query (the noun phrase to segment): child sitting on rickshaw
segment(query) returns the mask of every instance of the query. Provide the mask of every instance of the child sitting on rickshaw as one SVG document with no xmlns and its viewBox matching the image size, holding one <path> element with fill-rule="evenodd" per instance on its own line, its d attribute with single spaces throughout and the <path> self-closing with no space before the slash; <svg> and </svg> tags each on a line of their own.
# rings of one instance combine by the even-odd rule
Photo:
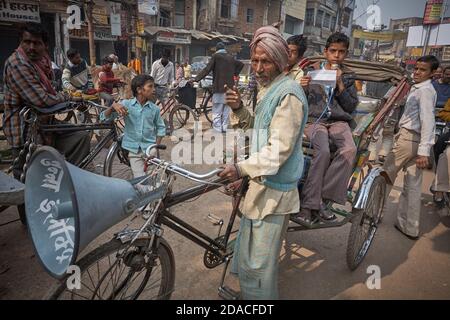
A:
<svg viewBox="0 0 450 320">
<path fill-rule="evenodd" d="M 295 217 L 309 224 L 313 215 L 325 220 L 332 220 L 336 218 L 328 209 L 330 202 L 345 204 L 347 195 L 347 187 L 349 179 L 352 173 L 353 165 L 357 150 L 352 135 L 351 124 L 353 120 L 351 115 L 358 105 L 357 91 L 355 85 L 354 75 L 346 68 L 342 64 L 348 53 L 349 43 L 349 38 L 341 33 L 335 33 L 328 38 L 324 52 L 326 62 L 318 62 L 310 67 L 309 71 L 314 70 L 337 70 L 336 87 L 324 86 L 317 84 L 309 84 L 305 87 L 309 105 L 309 112 L 308 123 L 305 129 L 305 134 L 313 146 L 314 154 L 306 181 L 302 191 L 300 213 Z M 330 141 L 337 149 L 330 166 Z"/>
</svg>

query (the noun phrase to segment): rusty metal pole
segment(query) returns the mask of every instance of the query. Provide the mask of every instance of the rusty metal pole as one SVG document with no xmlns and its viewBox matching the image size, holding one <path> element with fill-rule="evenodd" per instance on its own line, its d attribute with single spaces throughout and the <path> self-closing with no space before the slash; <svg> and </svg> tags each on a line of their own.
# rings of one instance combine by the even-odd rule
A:
<svg viewBox="0 0 450 320">
<path fill-rule="evenodd" d="M 136 4 L 135 11 L 136 18 L 135 21 L 135 40 L 137 44 L 137 41 L 138 37 L 140 37 L 139 30 L 139 12 L 138 7 Z M 136 50 L 135 55 L 136 53 L 136 59 L 141 60 L 141 48 L 138 48 L 136 44 Z M 142 41 L 139 42 L 142 44 Z"/>
<path fill-rule="evenodd" d="M 127 62 L 130 62 L 131 60 L 132 46 L 132 37 L 131 39 L 132 34 L 131 29 L 132 31 L 131 21 L 132 23 L 132 15 L 131 6 L 127 7 L 127 24 Z"/>
<path fill-rule="evenodd" d="M 94 3 L 92 1 L 88 1 L 87 3 L 86 1 L 86 11 L 88 26 L 88 39 L 89 45 L 90 61 L 90 65 L 95 67 L 96 63 L 96 54 L 94 36 L 93 15 L 92 17 Z"/>
</svg>

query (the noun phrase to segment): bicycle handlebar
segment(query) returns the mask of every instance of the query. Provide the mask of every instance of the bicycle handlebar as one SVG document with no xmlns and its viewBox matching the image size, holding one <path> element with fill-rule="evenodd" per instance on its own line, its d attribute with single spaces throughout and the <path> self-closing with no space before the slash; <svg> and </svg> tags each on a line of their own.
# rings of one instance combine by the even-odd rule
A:
<svg viewBox="0 0 450 320">
<path fill-rule="evenodd" d="M 189 179 L 199 180 L 203 181 L 213 177 L 217 175 L 218 173 L 222 172 L 222 169 L 216 169 L 210 172 L 203 174 L 197 174 L 176 165 L 157 158 L 153 158 L 149 161 L 156 165 L 163 165 L 167 164 L 167 169 L 170 171 L 183 176 Z M 165 150 L 167 147 L 164 145 L 160 145 L 154 144 L 147 147 L 146 154 L 149 158 L 151 155 L 151 150 L 154 149 Z"/>
</svg>

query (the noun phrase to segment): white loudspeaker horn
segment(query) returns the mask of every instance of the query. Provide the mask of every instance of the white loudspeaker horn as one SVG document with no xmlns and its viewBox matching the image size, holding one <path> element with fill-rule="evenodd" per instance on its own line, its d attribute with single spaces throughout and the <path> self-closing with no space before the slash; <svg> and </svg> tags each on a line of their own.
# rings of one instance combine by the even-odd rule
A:
<svg viewBox="0 0 450 320">
<path fill-rule="evenodd" d="M 107 229 L 129 216 L 139 205 L 139 196 L 131 183 L 123 180 L 101 176 L 85 171 L 65 161 L 62 155 L 56 150 L 50 147 L 41 147 L 34 153 L 26 176 L 25 191 L 25 205 L 29 231 L 38 256 L 45 269 L 54 277 L 61 279 L 65 276 L 68 267 L 75 263 L 78 255 L 90 242 Z"/>
</svg>

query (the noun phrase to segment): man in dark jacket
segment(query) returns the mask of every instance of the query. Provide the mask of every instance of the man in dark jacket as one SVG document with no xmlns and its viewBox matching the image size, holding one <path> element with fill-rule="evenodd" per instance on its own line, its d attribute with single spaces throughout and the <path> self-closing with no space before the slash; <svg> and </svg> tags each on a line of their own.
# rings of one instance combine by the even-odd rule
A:
<svg viewBox="0 0 450 320">
<path fill-rule="evenodd" d="M 225 102 L 225 85 L 232 89 L 234 85 L 234 76 L 239 75 L 244 65 L 243 63 L 237 60 L 225 51 L 225 45 L 221 42 L 219 42 L 216 47 L 217 51 L 212 57 L 208 64 L 198 75 L 194 80 L 196 83 L 204 78 L 211 72 L 213 72 L 213 105 L 212 109 L 213 121 L 213 127 L 216 131 L 225 132 L 228 126 L 229 116 L 229 108 Z"/>
<path fill-rule="evenodd" d="M 335 33 L 328 38 L 324 53 L 327 61 L 313 65 L 311 69 L 337 70 L 336 88 L 315 84 L 311 84 L 306 88 L 309 106 L 308 124 L 305 129 L 305 134 L 312 143 L 315 154 L 312 160 L 307 179 L 302 192 L 301 211 L 298 217 L 307 222 L 311 219 L 311 214 L 318 214 L 322 219 L 331 220 L 336 217 L 326 209 L 329 201 L 340 204 L 346 204 L 347 188 L 357 150 L 353 140 L 351 128 L 353 120 L 351 115 L 358 105 L 358 97 L 353 74 L 341 64 L 347 56 L 349 45 L 349 40 L 347 36 L 341 33 Z M 330 141 L 337 149 L 335 156 L 330 166 Z"/>
</svg>

